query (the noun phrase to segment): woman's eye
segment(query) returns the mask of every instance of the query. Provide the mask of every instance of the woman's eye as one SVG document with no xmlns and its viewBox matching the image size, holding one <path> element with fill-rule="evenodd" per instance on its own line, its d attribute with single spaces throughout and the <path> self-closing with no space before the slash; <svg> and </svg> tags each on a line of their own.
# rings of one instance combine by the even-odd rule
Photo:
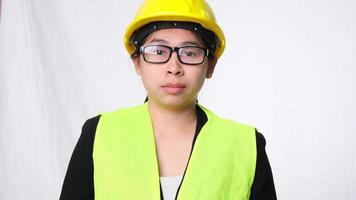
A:
<svg viewBox="0 0 356 200">
<path fill-rule="evenodd" d="M 163 49 L 152 49 L 151 54 L 158 55 L 166 55 L 167 54 L 167 50 Z"/>
<path fill-rule="evenodd" d="M 189 57 L 197 55 L 193 52 L 191 51 L 190 51 L 186 51 L 184 54 Z"/>
<path fill-rule="evenodd" d="M 163 55 L 164 53 L 164 51 L 162 50 L 156 50 L 155 49 L 154 54 L 159 55 Z"/>
</svg>

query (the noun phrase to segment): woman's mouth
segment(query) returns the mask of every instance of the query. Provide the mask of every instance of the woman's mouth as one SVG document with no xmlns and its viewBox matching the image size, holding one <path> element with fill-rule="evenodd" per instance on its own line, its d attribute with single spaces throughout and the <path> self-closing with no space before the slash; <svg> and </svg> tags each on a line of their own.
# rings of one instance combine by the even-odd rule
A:
<svg viewBox="0 0 356 200">
<path fill-rule="evenodd" d="M 162 86 L 162 89 L 166 92 L 170 94 L 176 94 L 180 93 L 185 89 L 185 85 L 179 84 L 174 84 L 168 83 L 170 84 L 166 84 Z"/>
</svg>

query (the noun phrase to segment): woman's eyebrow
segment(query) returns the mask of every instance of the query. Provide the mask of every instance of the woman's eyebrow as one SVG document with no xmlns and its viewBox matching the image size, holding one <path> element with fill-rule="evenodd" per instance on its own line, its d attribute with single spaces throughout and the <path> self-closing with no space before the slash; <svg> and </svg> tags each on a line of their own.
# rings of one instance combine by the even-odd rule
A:
<svg viewBox="0 0 356 200">
<path fill-rule="evenodd" d="M 181 44 L 183 45 L 191 45 L 196 46 L 200 46 L 202 45 L 198 42 L 192 41 L 186 41 Z"/>
<path fill-rule="evenodd" d="M 156 43 L 168 45 L 170 43 L 167 40 L 158 38 L 153 38 L 152 40 L 147 42 L 148 43 Z M 198 42 L 194 41 L 185 41 L 181 43 L 180 46 L 201 46 L 203 45 Z"/>
<path fill-rule="evenodd" d="M 155 38 L 150 41 L 147 42 L 149 43 L 161 43 L 166 44 L 170 43 L 166 40 L 157 38 Z"/>
</svg>

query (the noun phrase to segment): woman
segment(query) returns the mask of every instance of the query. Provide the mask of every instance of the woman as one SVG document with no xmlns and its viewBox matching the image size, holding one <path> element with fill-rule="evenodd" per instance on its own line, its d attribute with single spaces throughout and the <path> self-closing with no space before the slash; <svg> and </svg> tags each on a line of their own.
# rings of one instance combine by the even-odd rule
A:
<svg viewBox="0 0 356 200">
<path fill-rule="evenodd" d="M 265 142 L 263 136 L 252 127 L 221 118 L 201 105 L 197 103 L 197 96 L 206 79 L 212 76 L 217 61 L 224 49 L 225 39 L 222 31 L 217 24 L 210 8 L 206 2 L 197 0 L 146 0 L 140 8 L 135 19 L 129 26 L 125 34 L 125 47 L 131 56 L 136 72 L 141 78 L 148 97 L 143 105 L 102 114 L 89 120 L 84 124 L 81 136 L 73 153 L 62 189 L 61 199 L 104 199 L 153 200 L 162 199 L 219 200 L 276 199 L 272 175 L 264 148 Z"/>
</svg>

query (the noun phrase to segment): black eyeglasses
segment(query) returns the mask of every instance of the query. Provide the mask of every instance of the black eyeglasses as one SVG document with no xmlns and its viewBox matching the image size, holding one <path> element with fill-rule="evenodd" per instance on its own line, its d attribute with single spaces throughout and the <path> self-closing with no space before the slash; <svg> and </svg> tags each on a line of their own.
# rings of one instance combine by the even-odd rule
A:
<svg viewBox="0 0 356 200">
<path fill-rule="evenodd" d="M 182 64 L 193 65 L 198 65 L 203 63 L 205 59 L 205 57 L 209 55 L 209 50 L 201 47 L 195 46 L 172 47 L 164 45 L 149 45 L 147 46 L 141 46 L 139 50 L 139 53 L 143 55 L 144 60 L 149 63 L 158 64 L 162 64 L 168 62 L 171 57 L 172 53 L 176 51 L 178 59 Z"/>
</svg>

